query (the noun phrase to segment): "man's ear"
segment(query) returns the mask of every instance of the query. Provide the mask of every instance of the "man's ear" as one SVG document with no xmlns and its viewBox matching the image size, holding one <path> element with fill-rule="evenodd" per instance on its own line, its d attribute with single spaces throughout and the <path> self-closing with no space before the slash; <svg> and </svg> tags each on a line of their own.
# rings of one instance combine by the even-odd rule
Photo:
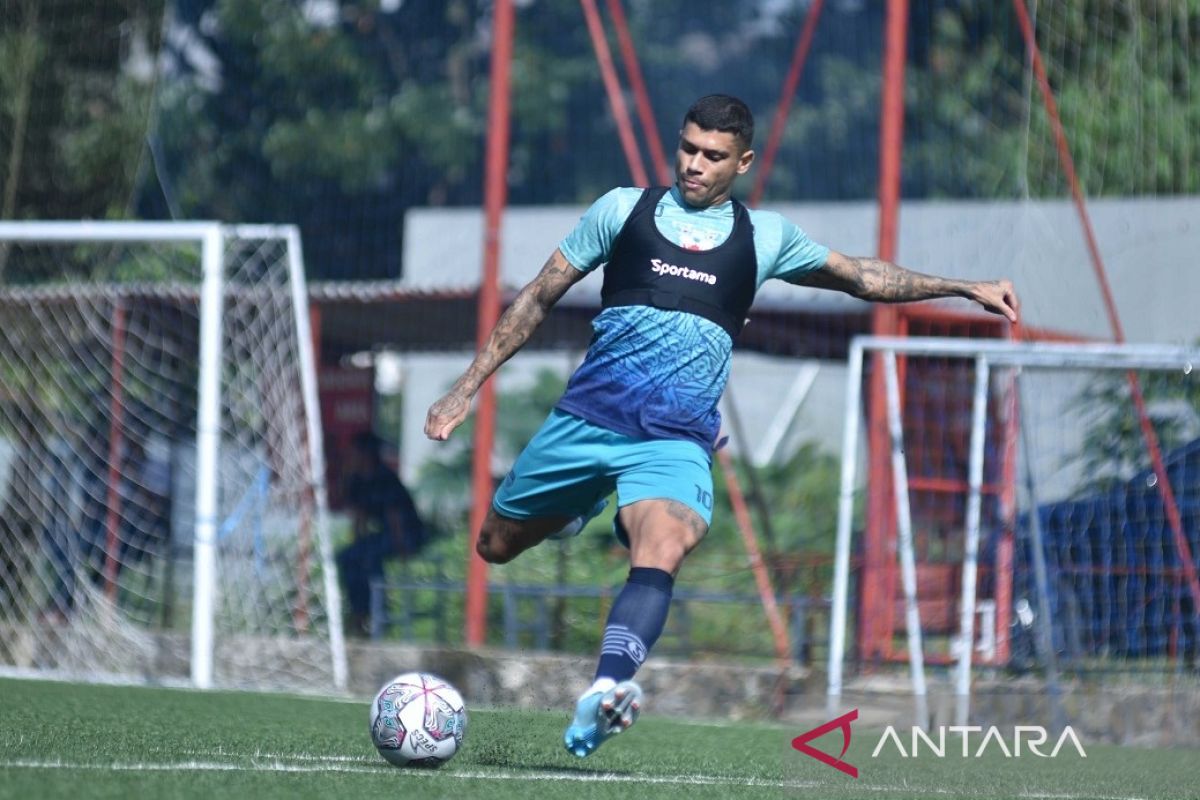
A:
<svg viewBox="0 0 1200 800">
<path fill-rule="evenodd" d="M 743 152 L 739 158 L 737 173 L 738 175 L 744 174 L 749 170 L 755 158 L 756 154 L 754 150 L 750 149 Z"/>
</svg>

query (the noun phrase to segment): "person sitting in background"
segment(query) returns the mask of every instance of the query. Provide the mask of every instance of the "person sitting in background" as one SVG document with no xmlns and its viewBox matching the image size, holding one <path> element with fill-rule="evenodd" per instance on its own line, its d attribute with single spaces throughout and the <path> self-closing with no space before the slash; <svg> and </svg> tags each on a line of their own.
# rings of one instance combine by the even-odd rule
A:
<svg viewBox="0 0 1200 800">
<path fill-rule="evenodd" d="M 412 497 L 395 472 L 383 461 L 380 441 L 372 432 L 364 431 L 354 438 L 350 452 L 344 496 L 352 516 L 352 542 L 338 553 L 337 563 L 347 594 L 351 635 L 365 635 L 368 631 L 371 580 L 382 577 L 386 560 L 393 557 L 407 558 L 417 553 L 427 540 L 426 529 L 418 514 Z"/>
</svg>

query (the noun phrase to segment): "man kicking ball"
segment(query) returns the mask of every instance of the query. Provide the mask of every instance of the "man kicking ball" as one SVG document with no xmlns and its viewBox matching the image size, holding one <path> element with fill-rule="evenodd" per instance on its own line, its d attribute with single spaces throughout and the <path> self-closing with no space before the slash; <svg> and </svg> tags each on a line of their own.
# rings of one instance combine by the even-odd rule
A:
<svg viewBox="0 0 1200 800">
<path fill-rule="evenodd" d="M 593 321 L 594 334 L 589 350 L 548 419 L 518 458 L 497 492 L 479 535 L 477 551 L 489 563 L 505 563 L 546 539 L 573 535 L 602 510 L 614 487 L 617 493 L 616 535 L 629 549 L 631 570 L 608 616 L 594 681 L 579 699 L 563 740 L 567 750 L 582 758 L 636 721 L 643 695 L 633 678 L 665 626 L 675 578 L 684 559 L 708 531 L 712 512 L 711 452 L 720 428 L 718 402 L 729 375 L 733 342 L 744 324 L 757 289 L 768 279 L 840 291 L 869 301 L 904 302 L 951 296 L 968 298 L 1016 323 L 1018 303 L 1011 282 L 954 280 L 913 272 L 877 258 L 845 256 L 813 241 L 799 228 L 776 213 L 749 210 L 729 195 L 733 182 L 753 164 L 753 119 L 745 103 L 728 95 L 710 95 L 697 100 L 685 115 L 676 153 L 674 187 L 616 188 L 597 200 L 508 308 L 463 376 L 429 410 L 424 432 L 432 439 L 445 440 L 466 417 L 479 386 L 524 345 L 565 291 L 603 264 L 602 310 Z"/>
</svg>

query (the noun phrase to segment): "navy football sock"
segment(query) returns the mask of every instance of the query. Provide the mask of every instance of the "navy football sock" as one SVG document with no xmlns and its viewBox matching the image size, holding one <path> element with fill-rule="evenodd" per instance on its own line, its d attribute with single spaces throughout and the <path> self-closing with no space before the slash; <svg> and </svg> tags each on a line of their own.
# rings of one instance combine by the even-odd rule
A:
<svg viewBox="0 0 1200 800">
<path fill-rule="evenodd" d="M 668 572 L 655 568 L 635 567 L 630 570 L 627 582 L 617 597 L 608 617 L 595 679 L 610 678 L 618 682 L 632 678 L 645 659 L 664 628 L 669 609 L 674 579 Z"/>
</svg>

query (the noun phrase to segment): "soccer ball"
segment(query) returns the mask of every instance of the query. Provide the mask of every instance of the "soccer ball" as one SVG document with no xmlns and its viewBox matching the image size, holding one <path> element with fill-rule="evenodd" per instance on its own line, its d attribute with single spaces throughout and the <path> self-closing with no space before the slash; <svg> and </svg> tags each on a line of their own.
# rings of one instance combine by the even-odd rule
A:
<svg viewBox="0 0 1200 800">
<path fill-rule="evenodd" d="M 437 767 L 449 761 L 462 746 L 467 724 L 467 713 L 460 693 L 446 681 L 429 673 L 412 672 L 399 675 L 385 684 L 376 695 L 370 710 L 370 732 L 373 743 L 384 759 L 397 766 Z"/>
</svg>

